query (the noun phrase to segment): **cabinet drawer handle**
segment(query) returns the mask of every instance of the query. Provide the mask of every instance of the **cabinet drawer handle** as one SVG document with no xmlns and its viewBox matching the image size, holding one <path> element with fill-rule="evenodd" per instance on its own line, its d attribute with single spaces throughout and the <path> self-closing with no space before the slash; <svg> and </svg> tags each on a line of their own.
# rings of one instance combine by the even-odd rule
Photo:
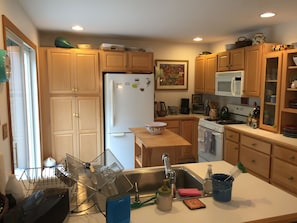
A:
<svg viewBox="0 0 297 223">
<path fill-rule="evenodd" d="M 257 146 L 257 143 L 253 143 L 251 144 L 253 147 Z"/>
<path fill-rule="evenodd" d="M 289 182 L 290 181 L 293 181 L 295 179 L 293 178 L 295 177 L 292 176 L 288 177 Z"/>
<path fill-rule="evenodd" d="M 252 163 L 256 163 L 256 160 L 253 159 L 249 161 Z"/>
<path fill-rule="evenodd" d="M 78 119 L 79 115 L 78 113 L 77 113 L 73 113 L 73 117 L 77 117 Z"/>
<path fill-rule="evenodd" d="M 292 156 L 289 156 L 289 160 L 295 160 L 295 156 L 294 155 L 290 155 Z"/>
</svg>

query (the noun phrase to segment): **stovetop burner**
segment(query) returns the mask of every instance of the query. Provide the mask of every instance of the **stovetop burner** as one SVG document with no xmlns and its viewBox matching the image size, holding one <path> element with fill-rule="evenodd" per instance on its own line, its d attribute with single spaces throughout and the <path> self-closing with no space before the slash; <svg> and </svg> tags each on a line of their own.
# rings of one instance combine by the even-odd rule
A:
<svg viewBox="0 0 297 223">
<path fill-rule="evenodd" d="M 243 121 L 231 119 L 226 119 L 228 120 L 223 119 L 215 118 L 217 119 L 206 118 L 205 120 L 214 122 L 218 124 L 224 125 L 231 124 L 244 124 L 245 122 Z"/>
<path fill-rule="evenodd" d="M 245 122 L 244 121 L 234 120 L 219 120 L 215 122 L 218 124 L 224 125 L 233 124 L 244 124 Z"/>
</svg>

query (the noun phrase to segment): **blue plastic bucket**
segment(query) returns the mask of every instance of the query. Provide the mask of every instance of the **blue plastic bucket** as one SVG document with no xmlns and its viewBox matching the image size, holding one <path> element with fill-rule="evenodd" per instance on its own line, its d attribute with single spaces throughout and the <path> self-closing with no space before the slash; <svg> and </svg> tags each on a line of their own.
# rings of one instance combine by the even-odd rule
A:
<svg viewBox="0 0 297 223">
<path fill-rule="evenodd" d="M 213 196 L 214 200 L 221 202 L 227 202 L 231 200 L 232 190 L 232 184 L 235 178 L 231 177 L 228 180 L 227 178 L 231 175 L 223 174 L 213 174 L 212 177 L 213 192 Z M 227 181 L 224 181 L 225 180 Z"/>
</svg>

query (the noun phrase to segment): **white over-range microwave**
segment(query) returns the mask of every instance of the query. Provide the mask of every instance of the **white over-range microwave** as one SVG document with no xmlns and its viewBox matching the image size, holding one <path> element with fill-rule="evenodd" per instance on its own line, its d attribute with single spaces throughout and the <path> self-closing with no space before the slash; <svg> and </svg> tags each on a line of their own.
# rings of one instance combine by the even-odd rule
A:
<svg viewBox="0 0 297 223">
<path fill-rule="evenodd" d="M 215 77 L 215 95 L 226 96 L 240 97 L 243 95 L 244 79 L 244 72 L 245 71 L 242 70 L 238 71 L 232 71 L 220 72 L 216 72 Z"/>
</svg>

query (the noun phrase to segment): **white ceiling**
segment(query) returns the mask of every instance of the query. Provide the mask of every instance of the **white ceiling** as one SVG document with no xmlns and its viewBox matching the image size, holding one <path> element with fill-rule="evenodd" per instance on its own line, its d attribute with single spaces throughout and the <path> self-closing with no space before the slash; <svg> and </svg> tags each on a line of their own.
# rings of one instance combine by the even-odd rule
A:
<svg viewBox="0 0 297 223">
<path fill-rule="evenodd" d="M 33 22 L 39 30 L 48 31 L 67 31 L 72 32 L 71 27 L 74 25 L 80 25 L 84 27 L 84 31 L 81 33 L 128 38 L 138 38 L 161 39 L 169 41 L 188 42 L 192 42 L 193 37 L 200 36 L 205 40 L 200 43 L 210 43 L 220 41 L 240 33 L 249 33 L 269 26 L 293 21 L 297 21 L 297 0 L 19 0 L 20 3 L 31 18 Z M 268 11 L 272 11 L 278 14 L 274 17 L 269 19 L 260 19 L 259 14 Z"/>
</svg>

